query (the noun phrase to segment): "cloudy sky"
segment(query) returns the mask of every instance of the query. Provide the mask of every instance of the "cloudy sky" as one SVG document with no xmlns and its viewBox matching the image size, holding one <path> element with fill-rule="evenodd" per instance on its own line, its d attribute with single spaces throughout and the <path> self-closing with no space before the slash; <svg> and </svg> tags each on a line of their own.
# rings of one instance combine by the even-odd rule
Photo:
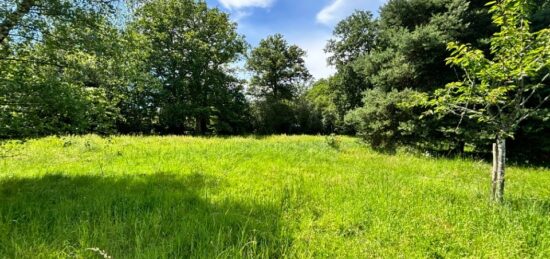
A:
<svg viewBox="0 0 550 259">
<path fill-rule="evenodd" d="M 244 34 L 247 40 L 252 46 L 256 46 L 259 41 L 269 35 L 277 33 L 282 33 L 290 43 L 297 44 L 308 52 L 306 60 L 308 68 L 313 75 L 317 79 L 329 76 L 333 73 L 333 68 L 326 65 L 326 55 L 323 51 L 326 42 L 331 36 L 332 30 L 337 22 L 351 14 L 355 9 L 369 10 L 376 14 L 379 8 L 385 0 L 206 0 L 211 7 L 217 7 L 231 14 L 232 19 L 238 22 L 240 33 Z"/>
</svg>

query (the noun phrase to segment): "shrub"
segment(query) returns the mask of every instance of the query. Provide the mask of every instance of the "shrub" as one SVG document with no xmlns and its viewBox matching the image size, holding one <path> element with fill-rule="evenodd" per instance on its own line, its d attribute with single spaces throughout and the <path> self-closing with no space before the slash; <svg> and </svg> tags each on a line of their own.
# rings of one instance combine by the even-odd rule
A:
<svg viewBox="0 0 550 259">
<path fill-rule="evenodd" d="M 351 127 L 366 141 L 375 149 L 387 150 L 391 151 L 395 149 L 396 145 L 403 142 L 403 138 L 409 131 L 413 131 L 415 127 L 411 127 L 411 122 L 414 118 L 411 109 L 404 104 L 410 103 L 412 97 L 415 92 L 410 90 L 385 92 L 380 89 L 365 90 L 363 101 L 365 106 L 350 111 L 345 117 L 345 123 Z"/>
</svg>

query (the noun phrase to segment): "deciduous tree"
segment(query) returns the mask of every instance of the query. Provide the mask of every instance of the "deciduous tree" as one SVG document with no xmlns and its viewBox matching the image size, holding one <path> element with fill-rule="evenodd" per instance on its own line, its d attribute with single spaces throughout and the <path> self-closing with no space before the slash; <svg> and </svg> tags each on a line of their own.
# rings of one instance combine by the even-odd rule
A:
<svg viewBox="0 0 550 259">
<path fill-rule="evenodd" d="M 190 0 L 156 0 L 145 3 L 137 12 L 137 20 L 131 25 L 137 32 L 146 36 L 148 47 L 151 51 L 147 59 L 151 74 L 160 80 L 162 85 L 160 108 L 160 118 L 163 131 L 170 133 L 182 133 L 192 130 L 197 134 L 204 134 L 213 126 L 211 118 L 228 107 L 241 107 L 225 105 L 229 101 L 241 101 L 242 97 L 228 98 L 228 94 L 232 96 L 241 94 L 242 86 L 232 73 L 231 64 L 235 62 L 242 57 L 246 49 L 246 44 L 242 36 L 237 33 L 235 23 L 231 22 L 227 14 L 217 9 L 209 8 L 205 2 Z M 217 116 L 217 120 L 229 116 Z"/>
<path fill-rule="evenodd" d="M 548 90 L 548 81 L 550 74 L 550 29 L 546 28 L 535 32 L 531 32 L 526 8 L 529 3 L 525 0 L 504 0 L 497 2 L 489 2 L 493 22 L 501 29 L 491 37 L 491 54 L 488 58 L 483 51 L 476 49 L 466 44 L 450 43 L 448 47 L 452 52 L 446 63 L 462 69 L 465 73 L 464 81 L 450 83 L 443 89 L 436 91 L 436 98 L 431 101 L 438 113 L 454 113 L 464 117 L 474 118 L 486 125 L 486 130 L 495 141 L 493 149 L 492 198 L 497 201 L 502 201 L 504 196 L 506 151 L 506 140 L 513 137 L 521 122 L 530 117 L 538 115 L 548 116 L 548 110 L 541 108 L 550 97 Z"/>
<path fill-rule="evenodd" d="M 251 92 L 254 96 L 261 98 L 271 98 L 277 100 L 290 100 L 295 97 L 298 90 L 298 86 L 309 80 L 311 76 L 305 65 L 304 59 L 306 52 L 296 45 L 289 45 L 280 33 L 263 39 L 258 46 L 253 50 L 247 62 L 247 68 L 251 71 L 253 75 L 250 82 Z"/>
</svg>

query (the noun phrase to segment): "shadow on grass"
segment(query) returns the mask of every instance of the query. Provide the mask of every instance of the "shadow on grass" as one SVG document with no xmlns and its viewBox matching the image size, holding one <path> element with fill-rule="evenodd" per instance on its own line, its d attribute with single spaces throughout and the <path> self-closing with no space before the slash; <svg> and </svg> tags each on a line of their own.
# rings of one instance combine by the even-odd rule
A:
<svg viewBox="0 0 550 259">
<path fill-rule="evenodd" d="M 71 256 L 82 257 L 99 256 L 88 248 L 97 248 L 116 258 L 156 258 L 160 257 L 177 258 L 200 257 L 282 257 L 290 246 L 290 240 L 284 237 L 280 229 L 278 208 L 268 204 L 255 204 L 249 201 L 215 200 L 211 198 L 225 184 L 218 179 L 200 174 L 182 176 L 166 173 L 150 175 L 109 177 L 79 176 L 68 176 L 62 173 L 38 178 L 0 180 L 0 257 L 18 258 L 42 255 L 46 257 L 64 257 Z"/>
<path fill-rule="evenodd" d="M 544 199 L 546 200 L 541 199 L 531 198 L 510 198 L 505 200 L 505 204 L 515 211 L 531 211 L 529 212 L 542 215 L 546 215 L 550 216 L 550 199 Z"/>
</svg>

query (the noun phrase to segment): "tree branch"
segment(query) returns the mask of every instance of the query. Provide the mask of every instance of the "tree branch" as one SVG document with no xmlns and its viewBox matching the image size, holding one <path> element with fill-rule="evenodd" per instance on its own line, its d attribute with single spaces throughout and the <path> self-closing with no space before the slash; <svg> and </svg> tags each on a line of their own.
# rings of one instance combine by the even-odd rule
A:
<svg viewBox="0 0 550 259">
<path fill-rule="evenodd" d="M 24 15 L 30 12 L 31 8 L 35 5 L 35 0 L 23 0 L 18 6 L 15 11 L 7 15 L 2 23 L 0 23 L 0 45 L 2 45 L 4 41 L 7 37 L 12 29 L 20 22 Z"/>
<path fill-rule="evenodd" d="M 48 65 L 55 66 L 59 68 L 66 68 L 66 66 L 60 64 L 43 61 L 35 60 L 22 59 L 14 58 L 0 58 L 0 62 L 3 61 L 9 61 L 18 62 L 31 63 L 43 65 Z"/>
</svg>

